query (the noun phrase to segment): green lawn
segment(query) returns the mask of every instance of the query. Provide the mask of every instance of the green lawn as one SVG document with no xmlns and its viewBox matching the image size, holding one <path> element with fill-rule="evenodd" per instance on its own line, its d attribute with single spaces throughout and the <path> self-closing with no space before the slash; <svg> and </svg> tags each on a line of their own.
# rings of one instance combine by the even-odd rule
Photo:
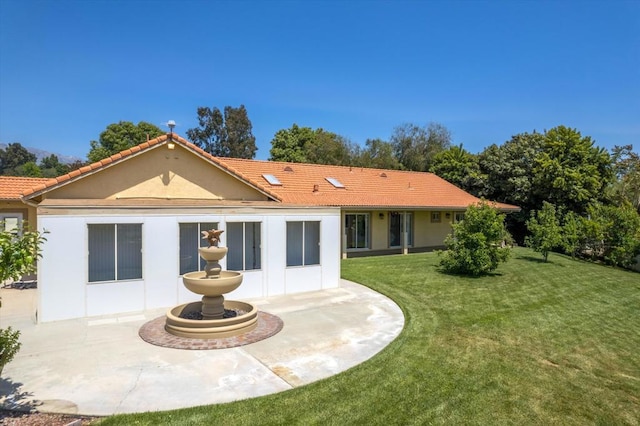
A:
<svg viewBox="0 0 640 426">
<path fill-rule="evenodd" d="M 370 287 L 389 296 L 402 308 L 406 318 L 405 328 L 399 337 L 373 359 L 334 377 L 300 388 L 270 396 L 226 404 L 159 413 L 110 417 L 103 424 L 176 424 L 386 424 L 532 424 L 603 425 L 640 424 L 640 274 L 574 260 L 550 253 L 549 263 L 542 263 L 538 254 L 521 248 L 514 250 L 514 257 L 491 276 L 470 278 L 441 274 L 437 270 L 438 257 L 434 253 L 343 260 L 341 276 Z"/>
</svg>

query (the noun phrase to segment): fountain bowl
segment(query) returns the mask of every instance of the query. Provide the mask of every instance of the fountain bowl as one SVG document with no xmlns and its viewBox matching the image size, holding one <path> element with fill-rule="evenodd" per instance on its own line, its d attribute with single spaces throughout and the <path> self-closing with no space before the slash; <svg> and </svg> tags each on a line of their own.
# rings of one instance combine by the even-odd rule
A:
<svg viewBox="0 0 640 426">
<path fill-rule="evenodd" d="M 237 301 L 225 301 L 224 304 L 225 309 L 238 310 L 244 311 L 246 313 L 230 318 L 207 320 L 194 320 L 181 318 L 180 315 L 192 312 L 201 312 L 203 303 L 198 301 L 184 304 L 175 307 L 169 310 L 166 315 L 165 330 L 174 335 L 181 337 L 201 339 L 208 339 L 223 338 L 235 336 L 251 331 L 257 327 L 258 321 L 258 309 L 253 305 L 248 303 Z"/>
<path fill-rule="evenodd" d="M 206 271 L 197 271 L 193 272 L 190 272 L 183 275 L 183 283 L 187 289 L 197 294 L 208 296 L 220 295 L 228 293 L 238 288 L 242 282 L 243 278 L 242 274 L 240 272 L 230 271 L 221 271 L 219 277 L 212 277 L 206 278 Z"/>
</svg>

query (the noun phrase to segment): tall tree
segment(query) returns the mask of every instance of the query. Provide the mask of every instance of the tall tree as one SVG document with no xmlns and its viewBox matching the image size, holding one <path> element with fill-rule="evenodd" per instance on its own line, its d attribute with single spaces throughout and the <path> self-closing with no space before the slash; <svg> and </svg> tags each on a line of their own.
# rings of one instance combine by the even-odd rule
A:
<svg viewBox="0 0 640 426">
<path fill-rule="evenodd" d="M 7 175 L 15 175 L 19 173 L 18 168 L 30 162 L 35 163 L 37 159 L 36 155 L 31 153 L 19 143 L 9 143 L 5 149 L 0 149 L 0 174 Z"/>
<path fill-rule="evenodd" d="M 481 173 L 477 157 L 465 150 L 462 144 L 458 146 L 453 146 L 446 150 L 440 152 L 434 156 L 433 163 L 429 170 L 451 183 L 465 190 L 474 194 L 479 194 L 484 186 L 487 177 Z"/>
<path fill-rule="evenodd" d="M 394 152 L 395 156 L 405 169 L 416 171 L 425 171 L 429 170 L 433 162 L 434 156 L 438 153 L 449 148 L 451 144 L 451 133 L 447 128 L 440 124 L 431 122 L 427 127 L 423 127 L 410 123 L 406 123 L 396 127 L 391 137 L 390 141 L 394 148 Z"/>
<path fill-rule="evenodd" d="M 121 122 L 111 124 L 100 134 L 99 140 L 90 142 L 91 149 L 87 156 L 90 162 L 96 162 L 122 151 L 164 134 L 164 132 L 156 126 L 150 123 L 142 121 L 136 125 L 128 121 L 119 121 Z"/>
<path fill-rule="evenodd" d="M 290 129 L 281 129 L 276 132 L 271 142 L 270 156 L 269 161 L 279 161 L 301 163 L 307 161 L 305 146 L 312 143 L 315 137 L 315 132 L 309 127 L 300 127 L 294 123 Z"/>
<path fill-rule="evenodd" d="M 208 107 L 198 107 L 197 111 L 199 127 L 186 130 L 187 137 L 195 144 L 207 152 L 215 156 L 252 159 L 255 155 L 257 149 L 252 131 L 252 125 L 244 105 L 237 108 L 225 105 L 224 114 L 216 107 L 212 109 Z"/>
<path fill-rule="evenodd" d="M 559 126 L 545 132 L 542 150 L 539 156 L 535 159 L 533 171 L 535 192 L 537 196 L 558 206 L 579 213 L 584 212 L 589 204 L 603 199 L 604 189 L 611 183 L 613 176 L 610 156 L 606 150 L 596 147 L 590 137 L 583 137 L 578 130 L 563 126 Z"/>
</svg>

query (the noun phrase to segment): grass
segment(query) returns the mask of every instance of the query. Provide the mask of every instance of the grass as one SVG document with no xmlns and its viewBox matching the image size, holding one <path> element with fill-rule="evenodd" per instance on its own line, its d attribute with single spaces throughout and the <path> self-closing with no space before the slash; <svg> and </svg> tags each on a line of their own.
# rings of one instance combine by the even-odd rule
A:
<svg viewBox="0 0 640 426">
<path fill-rule="evenodd" d="M 295 424 L 489 424 L 640 425 L 640 274 L 574 260 L 550 253 L 548 264 L 539 262 L 539 255 L 520 247 L 509 262 L 500 266 L 496 274 L 479 278 L 469 278 L 443 274 L 437 271 L 438 258 L 434 253 L 343 260 L 342 277 L 365 285 L 392 298 L 403 310 L 406 320 L 405 328 L 398 338 L 374 358 L 341 374 L 291 391 L 239 402 L 165 412 L 114 416 L 103 420 L 103 425 Z"/>
</svg>

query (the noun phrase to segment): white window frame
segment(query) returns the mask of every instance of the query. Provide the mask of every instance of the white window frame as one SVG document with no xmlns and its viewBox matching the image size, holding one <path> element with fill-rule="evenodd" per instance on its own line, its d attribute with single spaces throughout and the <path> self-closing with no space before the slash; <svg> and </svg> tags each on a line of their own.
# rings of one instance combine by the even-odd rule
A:
<svg viewBox="0 0 640 426">
<path fill-rule="evenodd" d="M 23 219 L 23 213 L 19 212 L 5 212 L 0 214 L 0 224 L 2 228 L 0 231 L 6 231 L 6 229 L 4 221 L 7 219 L 11 219 L 15 218 L 17 221 L 16 227 L 9 231 L 17 235 L 22 235 Z"/>
<path fill-rule="evenodd" d="M 262 270 L 262 262 L 263 258 L 262 254 L 263 228 L 261 221 L 227 221 L 226 224 L 227 233 L 229 233 L 229 224 L 242 224 L 242 269 L 234 269 L 230 267 L 229 268 L 234 270 L 245 271 L 255 271 Z M 260 240 L 258 245 L 259 259 L 259 266 L 256 268 L 251 268 L 247 269 L 246 260 L 246 248 L 247 240 L 246 225 L 249 224 L 257 224 L 260 226 L 259 235 Z M 227 247 L 231 250 L 229 246 L 229 238 L 227 235 Z M 229 261 L 229 254 L 227 254 L 227 264 Z"/>
<path fill-rule="evenodd" d="M 285 257 L 286 267 L 291 268 L 313 266 L 318 266 L 322 264 L 321 242 L 322 230 L 322 222 L 319 220 L 292 220 L 286 222 Z M 302 223 L 302 230 L 301 234 L 302 242 L 301 246 L 302 250 L 302 264 L 289 265 L 288 253 L 289 249 L 288 245 L 289 237 L 289 223 Z M 317 243 L 318 247 L 318 263 L 307 263 L 305 257 L 305 247 L 307 246 L 306 235 L 306 229 L 307 223 L 318 223 L 318 239 Z"/>
<path fill-rule="evenodd" d="M 122 281 L 138 281 L 144 279 L 144 249 L 143 245 L 144 237 L 144 228 L 142 223 L 136 222 L 124 222 L 120 223 L 87 223 L 87 283 L 90 285 L 104 283 L 110 283 Z M 91 281 L 91 267 L 89 247 L 91 245 L 89 228 L 92 226 L 112 226 L 114 234 L 114 242 L 113 246 L 114 254 L 114 279 L 104 280 L 97 280 Z M 118 278 L 118 226 L 122 226 L 124 225 L 135 225 L 140 227 L 140 266 L 140 276 L 131 278 Z"/>
</svg>

